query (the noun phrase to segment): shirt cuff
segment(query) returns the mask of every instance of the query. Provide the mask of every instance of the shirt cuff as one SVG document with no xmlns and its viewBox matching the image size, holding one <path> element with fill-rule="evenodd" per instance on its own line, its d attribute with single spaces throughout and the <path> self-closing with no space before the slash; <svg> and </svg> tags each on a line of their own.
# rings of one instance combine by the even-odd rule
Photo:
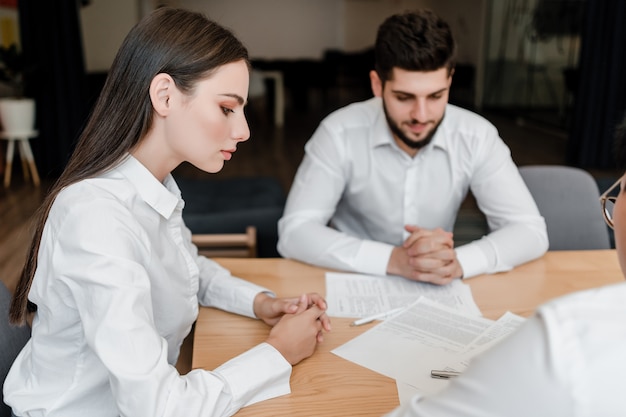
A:
<svg viewBox="0 0 626 417">
<path fill-rule="evenodd" d="M 236 277 L 232 277 L 233 281 L 232 287 L 232 291 L 228 291 L 222 296 L 213 290 L 213 294 L 217 294 L 216 299 L 220 297 L 222 304 L 215 303 L 214 307 L 221 309 L 237 314 L 252 318 L 257 318 L 254 312 L 254 299 L 260 292 L 264 292 L 271 296 L 276 296 L 273 292 L 263 287 Z M 223 302 L 225 300 L 231 300 L 229 303 L 225 304 Z"/>
<path fill-rule="evenodd" d="M 355 268 L 357 272 L 376 275 L 386 275 L 389 261 L 394 246 L 384 243 L 366 240 L 361 244 L 355 260 Z"/>
<path fill-rule="evenodd" d="M 288 394 L 291 392 L 289 383 L 292 367 L 286 359 L 272 346 L 267 343 L 262 343 L 232 359 L 215 369 L 229 384 L 234 402 L 241 403 L 246 406 L 269 399 Z"/>
<path fill-rule="evenodd" d="M 455 249 L 457 258 L 458 261 L 463 270 L 463 278 L 470 278 L 486 272 L 488 268 L 488 261 L 485 255 L 477 245 L 469 243 L 471 244 L 464 245 Z"/>
</svg>

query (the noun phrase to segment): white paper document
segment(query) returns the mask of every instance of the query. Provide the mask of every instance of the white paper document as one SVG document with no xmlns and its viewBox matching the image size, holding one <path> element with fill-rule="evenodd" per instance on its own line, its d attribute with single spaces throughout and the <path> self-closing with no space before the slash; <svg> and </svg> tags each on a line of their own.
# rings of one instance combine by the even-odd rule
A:
<svg viewBox="0 0 626 417">
<path fill-rule="evenodd" d="M 399 385 L 406 384 L 424 394 L 430 394 L 438 391 L 448 384 L 448 380 L 435 379 L 430 377 L 430 371 L 434 369 L 443 369 L 463 371 L 472 357 L 500 340 L 511 332 L 524 319 L 512 314 L 503 316 L 503 321 L 495 321 L 456 310 L 421 296 L 417 302 L 413 303 L 407 310 L 374 327 L 332 351 L 336 355 L 397 380 Z"/>
<path fill-rule="evenodd" d="M 339 317 L 358 318 L 386 312 L 396 308 L 409 306 L 422 296 L 470 314 L 481 315 L 480 311 L 473 299 L 470 287 L 459 280 L 454 280 L 449 284 L 442 286 L 413 281 L 399 276 L 380 276 L 346 273 L 335 273 L 327 272 L 326 277 L 326 300 L 328 305 L 327 314 L 332 317 Z"/>
</svg>

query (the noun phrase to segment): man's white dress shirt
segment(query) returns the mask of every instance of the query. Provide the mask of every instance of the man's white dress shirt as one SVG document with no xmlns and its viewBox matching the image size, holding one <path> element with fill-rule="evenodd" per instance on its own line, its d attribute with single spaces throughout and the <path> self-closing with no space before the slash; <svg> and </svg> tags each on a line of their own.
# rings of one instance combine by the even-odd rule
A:
<svg viewBox="0 0 626 417">
<path fill-rule="evenodd" d="M 38 266 L 29 297 L 39 307 L 34 319 L 31 339 L 17 358 L 4 384 L 4 398 L 17 415 L 32 416 L 96 417 L 101 416 L 216 416 L 231 415 L 244 405 L 290 392 L 291 365 L 269 344 L 263 343 L 224 364 L 213 371 L 195 370 L 182 377 L 174 368 L 181 344 L 197 317 L 198 303 L 253 317 L 253 298 L 265 289 L 235 277 L 214 262 L 198 255 L 181 215 L 184 204 L 174 180 L 169 175 L 162 185 L 137 159 L 129 156 L 121 165 L 107 173 L 69 186 L 58 195 L 46 222 L 38 258 Z"/>
<path fill-rule="evenodd" d="M 452 105 L 446 107 L 445 116 L 432 141 L 412 158 L 396 145 L 388 126 L 379 97 L 341 108 L 325 118 L 305 147 L 305 155 L 296 175 L 279 226 L 278 250 L 282 256 L 325 267 L 371 274 L 385 275 L 392 248 L 400 245 L 409 236 L 403 227 L 408 224 L 430 229 L 439 227 L 452 232 L 459 208 L 470 188 L 480 209 L 486 216 L 491 232 L 483 238 L 456 248 L 457 257 L 466 277 L 507 270 L 544 254 L 548 246 L 545 222 L 511 158 L 510 151 L 500 138 L 495 127 L 479 115 Z"/>
<path fill-rule="evenodd" d="M 626 415 L 626 400 L 624 378 L 626 371 L 626 282 L 576 293 L 555 300 L 539 308 L 537 314 L 521 326 L 519 330 L 491 349 L 474 359 L 465 373 L 454 379 L 446 389 L 433 396 L 416 396 L 407 404 L 390 413 L 388 417 L 452 416 L 459 417 L 521 417 L 538 416 L 561 417 L 621 417 Z"/>
</svg>

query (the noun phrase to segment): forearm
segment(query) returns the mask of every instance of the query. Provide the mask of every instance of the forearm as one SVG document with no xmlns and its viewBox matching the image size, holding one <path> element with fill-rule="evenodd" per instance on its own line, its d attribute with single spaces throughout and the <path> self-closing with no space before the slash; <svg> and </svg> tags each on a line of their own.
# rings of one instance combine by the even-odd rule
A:
<svg viewBox="0 0 626 417">
<path fill-rule="evenodd" d="M 197 264 L 200 268 L 200 279 L 198 295 L 199 303 L 204 306 L 209 306 L 253 318 L 255 317 L 253 306 L 254 299 L 261 292 L 265 292 L 273 296 L 273 293 L 265 288 L 252 283 L 243 279 L 232 276 L 229 271 L 210 259 L 200 257 Z"/>
<path fill-rule="evenodd" d="M 536 222 L 528 224 L 514 224 L 506 226 L 489 234 L 483 238 L 457 248 L 457 257 L 464 272 L 464 279 L 486 273 L 495 273 L 509 270 L 521 264 L 542 256 L 548 250 L 548 240 L 542 218 Z"/>
<path fill-rule="evenodd" d="M 311 222 L 300 224 L 296 226 L 292 226 L 282 221 L 279 225 L 280 235 L 278 250 L 281 256 L 328 268 L 379 275 L 384 275 L 393 246 L 383 243 L 352 237 L 331 228 Z"/>
</svg>

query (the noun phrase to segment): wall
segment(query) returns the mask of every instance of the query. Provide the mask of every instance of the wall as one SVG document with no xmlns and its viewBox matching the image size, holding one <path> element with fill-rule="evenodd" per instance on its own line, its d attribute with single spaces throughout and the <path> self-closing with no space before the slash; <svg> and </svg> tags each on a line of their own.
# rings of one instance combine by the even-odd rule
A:
<svg viewBox="0 0 626 417">
<path fill-rule="evenodd" d="M 358 51 L 373 45 L 378 26 L 389 15 L 412 8 L 429 7 L 438 13 L 450 23 L 459 45 L 459 62 L 476 65 L 480 86 L 484 29 L 484 0 L 254 0 L 92 0 L 91 4 L 81 9 L 87 71 L 100 71 L 108 69 L 124 36 L 141 15 L 158 4 L 166 4 L 202 12 L 235 32 L 248 48 L 252 58 L 269 59 L 321 58 L 325 49 L 339 49 L 347 51 Z"/>
<path fill-rule="evenodd" d="M 82 8 L 81 13 L 88 68 L 107 69 L 124 36 L 139 17 L 141 11 L 149 8 L 150 4 L 168 4 L 202 12 L 233 30 L 249 49 L 252 57 L 268 59 L 285 58 L 320 58 L 325 49 L 337 48 L 349 51 L 357 51 L 373 45 L 377 27 L 387 16 L 410 8 L 428 7 L 433 9 L 450 23 L 459 44 L 460 61 L 477 65 L 482 47 L 482 12 L 484 0 L 314 0 L 161 0 L 92 0 L 89 6 Z"/>
<path fill-rule="evenodd" d="M 139 17 L 139 7 L 136 0 L 91 0 L 89 5 L 81 8 L 80 13 L 83 38 L 83 46 L 85 54 L 85 64 L 88 72 L 96 72 L 108 70 L 124 38 L 131 28 L 137 21 Z"/>
<path fill-rule="evenodd" d="M 180 0 L 176 2 L 182 7 L 203 12 L 208 16 L 233 30 L 247 47 L 252 58 L 274 59 L 281 58 L 321 58 L 326 48 L 342 48 L 342 32 L 343 0 L 233 0 L 229 1 L 217 0 Z"/>
</svg>

